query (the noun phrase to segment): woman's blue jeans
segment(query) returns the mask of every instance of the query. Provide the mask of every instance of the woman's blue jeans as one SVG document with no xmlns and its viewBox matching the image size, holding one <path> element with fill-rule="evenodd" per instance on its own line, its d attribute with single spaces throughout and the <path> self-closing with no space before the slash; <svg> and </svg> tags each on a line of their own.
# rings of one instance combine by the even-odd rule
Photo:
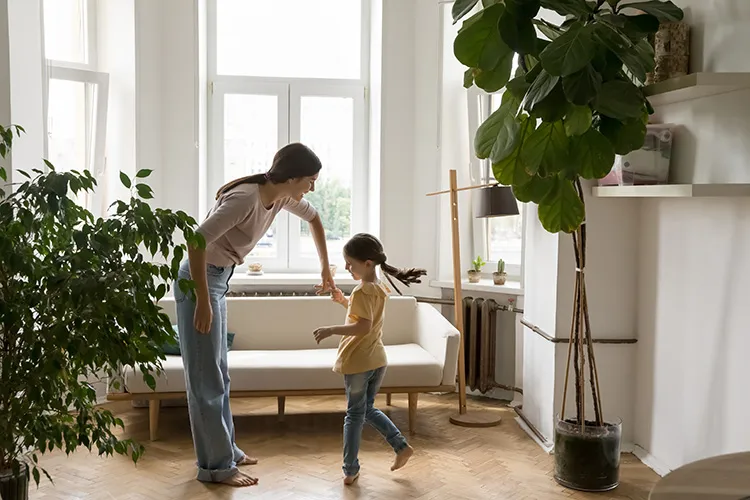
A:
<svg viewBox="0 0 750 500">
<path fill-rule="evenodd" d="M 208 264 L 206 269 L 209 295 L 213 316 L 209 334 L 201 334 L 194 327 L 195 300 L 193 294 L 186 296 L 175 281 L 174 288 L 181 354 L 183 360 L 191 428 L 198 468 L 197 479 L 206 482 L 220 482 L 238 473 L 237 464 L 245 455 L 235 444 L 235 434 L 229 399 L 230 389 L 230 380 L 227 363 L 227 318 L 226 295 L 229 290 L 229 282 L 235 267 L 219 267 Z M 188 262 L 184 261 L 179 272 L 179 278 L 191 280 Z"/>
</svg>

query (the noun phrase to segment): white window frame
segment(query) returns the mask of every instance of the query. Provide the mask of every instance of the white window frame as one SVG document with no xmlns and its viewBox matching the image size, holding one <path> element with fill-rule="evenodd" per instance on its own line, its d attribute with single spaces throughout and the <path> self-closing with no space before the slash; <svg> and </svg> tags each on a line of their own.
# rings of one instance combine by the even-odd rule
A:
<svg viewBox="0 0 750 500">
<path fill-rule="evenodd" d="M 210 119 L 208 126 L 208 183 L 206 197 L 210 208 L 215 202 L 215 193 L 224 183 L 224 97 L 228 94 L 272 95 L 278 97 L 279 148 L 288 143 L 300 142 L 301 108 L 301 97 L 315 96 L 352 98 L 354 106 L 354 151 L 352 178 L 351 233 L 367 231 L 368 211 L 370 195 L 368 185 L 369 173 L 368 154 L 368 94 L 370 59 L 370 0 L 361 0 L 361 34 L 360 77 L 355 79 L 345 79 L 270 77 L 227 75 L 217 74 L 217 40 L 216 33 L 217 11 L 217 0 L 208 0 L 207 10 L 208 24 L 207 28 L 208 112 Z M 246 257 L 246 263 L 260 262 L 266 271 L 281 273 L 303 273 L 319 270 L 320 264 L 318 258 L 302 258 L 299 253 L 302 221 L 283 209 L 276 217 L 276 258 Z M 342 256 L 328 253 L 331 264 L 343 264 Z"/>
<path fill-rule="evenodd" d="M 85 27 L 86 42 L 85 47 L 85 63 L 46 59 L 49 80 L 58 80 L 85 83 L 86 120 L 85 124 L 86 146 L 86 163 L 81 170 L 86 169 L 99 181 L 103 175 L 106 164 L 106 147 L 107 119 L 109 96 L 109 74 L 97 71 L 98 62 L 97 51 L 96 0 L 83 0 L 85 4 L 85 14 L 81 24 Z M 44 155 L 49 156 L 48 131 L 48 118 L 49 88 L 47 85 L 43 101 L 44 118 Z M 97 189 L 92 193 L 85 193 L 85 207 L 90 210 L 95 209 L 103 199 L 101 189 Z M 44 39 L 44 16 L 42 12 L 42 36 Z M 102 215 L 107 207 L 100 207 Z M 45 171 L 49 169 L 45 166 Z"/>
<path fill-rule="evenodd" d="M 472 182 L 475 184 L 496 182 L 489 159 L 479 160 L 473 152 L 474 138 L 479 127 L 489 116 L 492 112 L 492 96 L 502 95 L 502 93 L 490 94 L 473 85 L 467 92 L 468 108 L 468 118 L 470 138 L 472 149 L 470 164 Z M 498 260 L 490 260 L 490 218 L 481 219 L 473 218 L 474 222 L 473 242 L 474 250 L 472 254 L 486 256 L 488 262 L 484 268 L 487 274 L 496 271 Z M 510 279 L 518 280 L 522 277 L 525 254 L 525 236 L 521 238 L 521 264 L 506 264 L 505 271 Z M 522 235 L 525 235 L 526 218 L 525 213 L 526 203 L 519 203 L 519 213 L 522 223 Z"/>
</svg>

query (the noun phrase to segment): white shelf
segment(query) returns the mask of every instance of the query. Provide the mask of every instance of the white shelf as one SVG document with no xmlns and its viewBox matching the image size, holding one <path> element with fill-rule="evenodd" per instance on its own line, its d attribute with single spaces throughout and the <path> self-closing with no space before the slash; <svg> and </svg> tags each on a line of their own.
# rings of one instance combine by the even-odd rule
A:
<svg viewBox="0 0 750 500">
<path fill-rule="evenodd" d="M 242 286 L 271 285 L 277 286 L 280 285 L 303 285 L 313 287 L 321 282 L 320 274 L 308 273 L 268 273 L 258 276 L 254 275 L 250 275 L 241 270 L 237 270 L 230 280 L 230 285 Z M 337 274 L 334 278 L 334 282 L 338 285 L 353 285 L 357 283 L 355 280 L 346 274 Z"/>
<path fill-rule="evenodd" d="M 750 197 L 750 184 L 675 184 L 671 185 L 650 185 L 628 186 L 594 186 L 591 194 L 595 197 L 628 198 L 687 198 L 710 197 Z"/>
<path fill-rule="evenodd" d="M 750 73 L 694 73 L 646 86 L 642 89 L 653 106 L 668 104 L 721 94 L 744 89 L 750 89 Z"/>
<path fill-rule="evenodd" d="M 509 280 L 503 285 L 495 285 L 492 279 L 481 279 L 479 283 L 469 283 L 468 280 L 464 280 L 461 287 L 463 291 L 472 291 L 510 295 L 521 296 L 525 293 L 519 282 Z M 434 280 L 429 283 L 431 287 L 436 288 L 453 289 L 454 284 L 453 281 L 441 280 Z"/>
</svg>

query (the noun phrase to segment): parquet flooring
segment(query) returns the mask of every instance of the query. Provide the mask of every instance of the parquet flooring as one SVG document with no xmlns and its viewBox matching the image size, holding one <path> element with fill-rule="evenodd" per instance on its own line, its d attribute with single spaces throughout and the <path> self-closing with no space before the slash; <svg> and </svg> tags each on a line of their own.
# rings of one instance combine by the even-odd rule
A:
<svg viewBox="0 0 750 500">
<path fill-rule="evenodd" d="M 341 482 L 341 447 L 344 400 L 339 397 L 287 398 L 287 414 L 283 424 L 277 421 L 275 399 L 237 399 L 232 401 L 239 446 L 249 454 L 260 458 L 260 464 L 245 469 L 260 478 L 259 486 L 240 489 L 201 483 L 195 480 L 194 456 L 186 408 L 164 408 L 161 412 L 159 441 L 148 442 L 148 409 L 133 408 L 127 403 L 113 403 L 112 408 L 125 422 L 124 436 L 136 439 L 147 447 L 146 453 L 136 466 L 129 458 L 119 456 L 102 458 L 84 449 L 69 456 L 56 452 L 45 456 L 41 461 L 55 481 L 54 485 L 44 478 L 38 489 L 32 485 L 30 497 L 35 500 L 67 499 L 108 500 L 232 499 L 297 500 L 394 500 L 407 499 L 430 500 L 516 500 L 549 499 L 644 500 L 659 477 L 630 455 L 623 455 L 620 486 L 613 493 L 589 494 L 570 491 L 558 486 L 552 477 L 553 457 L 543 452 L 516 424 L 513 412 L 494 401 L 470 401 L 470 408 L 478 406 L 503 413 L 504 420 L 499 427 L 484 429 L 461 428 L 449 423 L 448 416 L 456 407 L 456 394 L 444 396 L 420 395 L 416 434 L 408 437 L 416 452 L 409 464 L 401 471 L 389 472 L 393 454 L 377 432 L 366 426 L 360 455 L 361 475 L 353 487 L 344 487 Z M 379 396 L 376 404 L 389 414 L 399 428 L 406 430 L 408 417 L 406 396 L 393 395 L 393 406 L 387 408 L 384 397 Z"/>
</svg>

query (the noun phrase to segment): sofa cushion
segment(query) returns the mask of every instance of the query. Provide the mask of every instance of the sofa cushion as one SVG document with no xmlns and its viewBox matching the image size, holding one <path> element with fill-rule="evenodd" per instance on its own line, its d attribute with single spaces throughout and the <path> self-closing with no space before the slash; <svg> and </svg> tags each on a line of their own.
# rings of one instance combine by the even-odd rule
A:
<svg viewBox="0 0 750 500">
<path fill-rule="evenodd" d="M 343 389 L 343 377 L 331 371 L 336 357 L 336 349 L 322 349 L 280 350 L 236 350 L 228 353 L 228 360 L 232 391 L 266 391 Z M 383 383 L 383 387 L 435 387 L 440 385 L 443 377 L 442 363 L 417 344 L 386 345 L 388 368 Z M 178 356 L 167 356 L 167 360 L 162 363 L 164 372 L 157 380 L 156 391 L 161 392 L 185 392 L 182 358 Z M 128 391 L 132 393 L 147 393 L 152 391 L 144 382 L 141 374 L 126 367 L 125 382 Z"/>
</svg>

